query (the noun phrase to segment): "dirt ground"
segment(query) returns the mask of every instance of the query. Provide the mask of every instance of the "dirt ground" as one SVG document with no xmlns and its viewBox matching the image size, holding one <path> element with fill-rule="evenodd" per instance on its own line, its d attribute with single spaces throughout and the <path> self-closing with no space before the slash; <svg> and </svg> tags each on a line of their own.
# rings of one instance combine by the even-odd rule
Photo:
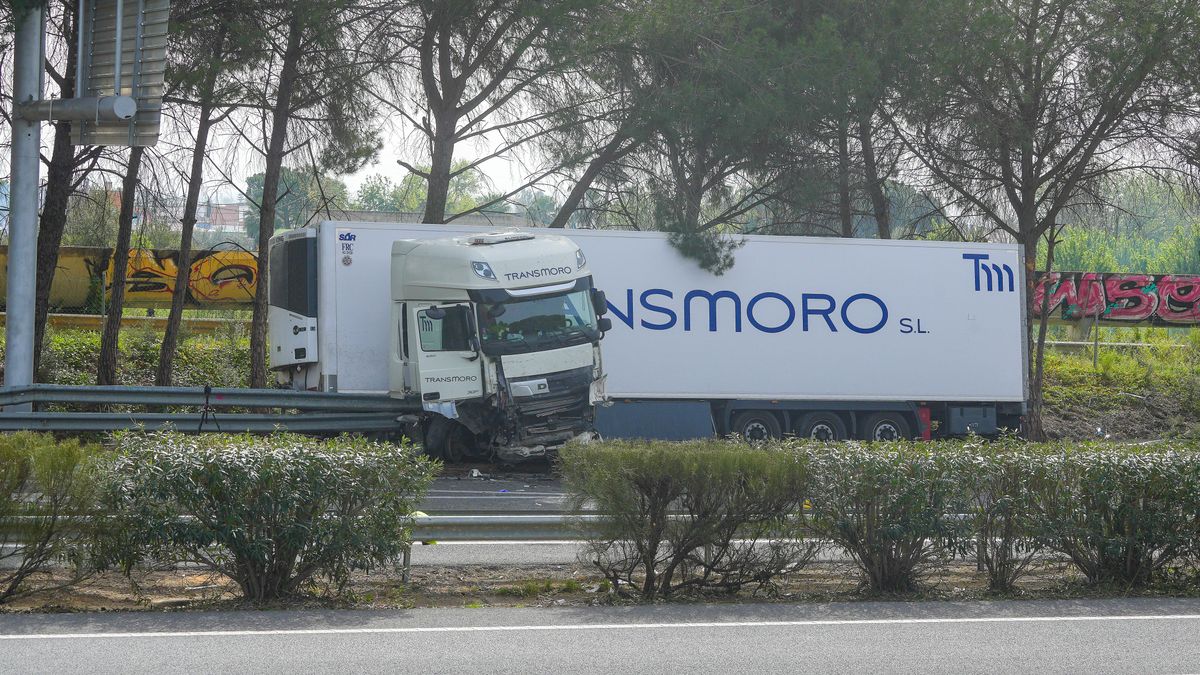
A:
<svg viewBox="0 0 1200 675">
<path fill-rule="evenodd" d="M 348 591 L 336 598 L 331 589 L 314 586 L 308 593 L 278 602 L 248 603 L 239 599 L 236 585 L 225 577 L 197 571 L 146 571 L 129 578 L 117 573 L 100 574 L 72 588 L 40 591 L 0 606 L 0 612 L 157 611 L 215 609 L 330 608 L 385 609 L 389 608 L 590 606 L 633 602 L 613 593 L 609 584 L 591 571 L 574 565 L 535 566 L 418 567 L 413 570 L 411 584 L 403 584 L 398 570 L 356 575 Z M 747 588 L 737 594 L 684 595 L 673 599 L 678 602 L 824 602 L 881 599 L 862 591 L 852 568 L 842 563 L 817 563 L 766 588 Z M 1047 562 L 1036 567 L 1019 584 L 1018 598 L 1121 596 L 1135 594 L 1200 594 L 1200 589 L 1153 589 L 1130 594 L 1126 589 L 1096 589 L 1087 587 L 1063 562 Z M 974 564 L 953 563 L 926 577 L 920 593 L 889 597 L 896 600 L 956 600 L 997 598 L 988 593 L 986 575 L 976 571 Z M 61 583 L 66 573 L 59 572 L 39 577 L 30 586 L 45 587 Z"/>
</svg>

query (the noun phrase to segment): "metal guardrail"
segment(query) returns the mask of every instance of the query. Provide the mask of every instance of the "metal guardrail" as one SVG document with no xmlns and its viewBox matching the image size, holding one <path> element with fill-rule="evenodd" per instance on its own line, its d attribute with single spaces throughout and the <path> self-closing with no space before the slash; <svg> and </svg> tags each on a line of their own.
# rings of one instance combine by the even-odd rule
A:
<svg viewBox="0 0 1200 675">
<path fill-rule="evenodd" d="M 602 522 L 606 516 L 553 514 L 549 515 L 462 515 L 440 516 L 418 515 L 413 517 L 412 544 L 442 541 L 520 541 L 537 540 L 574 541 L 587 534 L 589 524 Z M 402 560 L 402 576 L 404 584 L 410 581 L 412 545 L 405 549 Z M 87 517 L 77 516 L 68 516 L 61 519 L 72 522 L 85 521 Z M 24 520 L 29 517 L 9 517 L 8 522 Z"/>
<path fill-rule="evenodd" d="M 571 541 L 576 540 L 587 533 L 589 524 L 602 522 L 606 516 L 596 515 L 509 515 L 437 516 L 419 515 L 414 517 L 412 542 L 449 541 L 515 541 L 538 540 Z M 412 544 L 404 550 L 402 562 L 402 583 L 409 583 L 411 576 Z"/>
<path fill-rule="evenodd" d="M 1164 344 L 1129 342 L 1106 342 L 1102 341 L 1098 343 L 1090 341 L 1053 341 L 1047 340 L 1046 345 L 1050 347 L 1063 348 L 1091 349 L 1096 346 L 1104 348 L 1137 349 L 1152 349 L 1163 348 L 1174 349 L 1185 348 L 1187 345 L 1179 344 Z"/>
<path fill-rule="evenodd" d="M 413 541 L 470 541 L 575 540 L 588 530 L 587 525 L 602 522 L 606 516 L 596 515 L 571 515 L 555 514 L 533 515 L 479 515 L 415 516 L 413 528 Z"/>
<path fill-rule="evenodd" d="M 395 431 L 398 427 L 397 417 L 421 410 L 420 403 L 391 398 L 384 395 L 266 389 L 111 386 L 34 385 L 0 388 L 0 406 L 11 407 L 32 404 L 60 404 L 90 406 L 128 405 L 146 407 L 189 406 L 200 408 L 202 412 L 176 413 L 134 411 L 122 412 L 80 412 L 7 410 L 0 414 L 0 431 L 26 430 L 104 432 L 141 427 L 154 428 L 172 427 L 182 431 L 240 431 L 264 433 L 281 429 L 309 433 L 334 433 L 346 431 Z M 222 408 L 279 409 L 280 413 L 218 411 Z M 301 414 L 282 412 L 287 410 L 306 411 Z"/>
</svg>

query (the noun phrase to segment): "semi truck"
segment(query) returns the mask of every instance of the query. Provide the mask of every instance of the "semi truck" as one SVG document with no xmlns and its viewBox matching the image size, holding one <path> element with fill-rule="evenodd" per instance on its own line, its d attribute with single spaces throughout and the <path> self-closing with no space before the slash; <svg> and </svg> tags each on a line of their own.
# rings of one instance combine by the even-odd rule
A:
<svg viewBox="0 0 1200 675">
<path fill-rule="evenodd" d="M 791 435 L 823 440 L 925 438 L 973 433 L 990 434 L 1018 424 L 1027 400 L 1026 328 L 1022 253 L 1017 245 L 750 235 L 743 237 L 733 268 L 718 277 L 681 255 L 662 232 L 524 229 L 506 236 L 539 238 L 567 234 L 572 244 L 561 244 L 563 260 L 516 272 L 492 266 L 496 279 L 471 278 L 455 296 L 432 298 L 452 285 L 420 287 L 406 280 L 403 267 L 428 239 L 487 237 L 486 230 L 467 226 L 329 222 L 278 237 L 308 257 L 297 273 L 275 271 L 296 264 L 296 256 L 271 253 L 272 363 L 294 387 L 407 394 L 415 390 L 420 365 L 404 359 L 400 334 L 418 339 L 412 324 L 426 304 L 462 306 L 470 338 L 493 348 L 481 350 L 486 379 L 488 358 L 499 359 L 495 390 L 504 389 L 505 359 L 522 362 L 520 387 L 561 387 L 559 374 L 583 367 L 584 347 L 557 347 L 544 356 L 497 353 L 522 342 L 509 336 L 496 342 L 492 305 L 516 301 L 528 288 L 578 294 L 580 316 L 598 315 L 596 330 L 605 334 L 602 371 L 596 331 L 588 334 L 592 369 L 587 403 L 597 402 L 594 425 L 602 436 L 677 439 L 734 434 L 752 441 Z M 439 388 L 426 411 L 434 417 L 453 401 L 460 412 L 473 397 L 492 395 L 493 388 L 475 389 L 464 384 Z M 277 283 L 285 294 L 306 283 L 314 287 L 286 313 L 274 307 Z M 451 408 L 449 412 L 479 439 L 486 434 Z M 561 349 L 574 350 L 571 364 L 555 362 Z M 439 439 L 443 422 L 424 421 Z M 317 269 L 315 281 L 302 270 Z"/>
<path fill-rule="evenodd" d="M 474 455 L 511 462 L 543 455 L 570 440 L 593 435 L 595 402 L 604 399 L 604 377 L 598 341 L 611 325 L 603 295 L 593 285 L 586 258 L 578 246 L 563 236 L 517 232 L 475 232 L 447 238 L 445 230 L 411 238 L 403 228 L 324 222 L 316 227 L 290 231 L 274 238 L 269 251 L 268 323 L 270 364 L 279 382 L 295 388 L 383 395 L 420 402 L 422 413 L 398 417 L 398 422 L 416 427 L 426 451 L 454 462 Z"/>
</svg>

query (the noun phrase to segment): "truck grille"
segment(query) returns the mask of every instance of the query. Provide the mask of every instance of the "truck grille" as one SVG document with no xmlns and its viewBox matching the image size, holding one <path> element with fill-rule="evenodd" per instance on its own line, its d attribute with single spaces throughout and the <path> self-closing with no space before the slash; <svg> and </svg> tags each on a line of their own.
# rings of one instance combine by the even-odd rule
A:
<svg viewBox="0 0 1200 675">
<path fill-rule="evenodd" d="M 546 393 L 514 399 L 519 416 L 527 433 L 541 433 L 557 430 L 577 428 L 581 430 L 586 426 L 584 417 L 589 407 L 589 393 L 592 371 L 591 366 L 543 375 L 548 385 Z"/>
</svg>

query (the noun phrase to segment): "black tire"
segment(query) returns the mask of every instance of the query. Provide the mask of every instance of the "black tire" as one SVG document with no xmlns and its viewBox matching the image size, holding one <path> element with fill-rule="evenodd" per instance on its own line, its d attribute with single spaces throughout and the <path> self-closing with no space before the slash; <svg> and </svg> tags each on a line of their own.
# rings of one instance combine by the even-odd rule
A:
<svg viewBox="0 0 1200 675">
<path fill-rule="evenodd" d="M 423 448 L 426 455 L 442 459 L 448 463 L 458 463 L 475 452 L 475 442 L 474 435 L 464 425 L 440 416 L 436 416 L 428 423 L 425 429 Z"/>
<path fill-rule="evenodd" d="M 861 429 L 863 440 L 881 442 L 912 439 L 911 426 L 903 413 L 895 412 L 874 413 L 867 417 Z"/>
<path fill-rule="evenodd" d="M 734 417 L 731 427 L 731 432 L 739 436 L 746 441 L 752 443 L 761 443 L 780 438 L 782 434 L 779 422 L 772 413 L 764 411 L 744 411 L 739 413 Z"/>
<path fill-rule="evenodd" d="M 829 442 L 846 440 L 848 436 L 846 425 L 840 416 L 831 412 L 813 412 L 803 416 L 795 430 L 796 435 L 801 438 Z"/>
<path fill-rule="evenodd" d="M 422 449 L 425 455 L 441 459 L 449 430 L 448 419 L 437 416 L 422 424 Z"/>
<path fill-rule="evenodd" d="M 468 457 L 474 456 L 476 451 L 474 434 L 463 425 L 456 422 L 451 422 L 451 426 L 442 455 L 446 463 L 459 463 Z"/>
</svg>

